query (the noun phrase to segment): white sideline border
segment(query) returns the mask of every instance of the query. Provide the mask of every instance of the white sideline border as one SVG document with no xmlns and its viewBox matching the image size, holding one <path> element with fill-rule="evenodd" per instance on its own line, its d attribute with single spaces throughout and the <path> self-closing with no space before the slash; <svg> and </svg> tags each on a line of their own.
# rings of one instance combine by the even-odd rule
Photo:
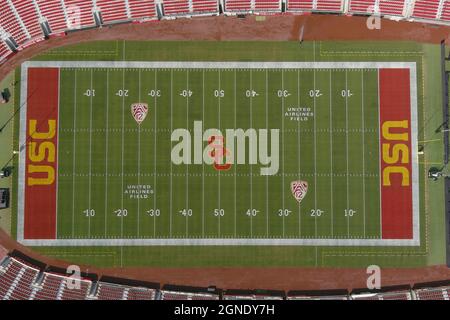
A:
<svg viewBox="0 0 450 320">
<path fill-rule="evenodd" d="M 357 69 L 406 68 L 410 70 L 411 138 L 413 221 L 413 238 L 396 240 L 388 239 L 296 239 L 226 238 L 204 239 L 191 238 L 151 239 L 57 239 L 51 240 L 31 239 L 24 239 L 24 211 L 25 189 L 25 154 L 21 151 L 19 155 L 18 196 L 18 210 L 17 241 L 23 245 L 32 246 L 141 246 L 145 245 L 162 246 L 176 246 L 183 245 L 190 246 L 203 245 L 226 246 L 249 245 L 278 246 L 412 246 L 420 246 L 419 187 L 418 149 L 417 86 L 416 62 L 232 62 L 201 62 L 165 61 L 147 62 L 125 61 L 27 61 L 21 65 L 21 90 L 20 101 L 21 105 L 20 116 L 20 125 L 19 147 L 26 144 L 26 125 L 27 107 L 27 85 L 28 67 L 83 68 L 116 68 L 157 69 L 272 69 L 276 70 L 285 69 Z"/>
</svg>

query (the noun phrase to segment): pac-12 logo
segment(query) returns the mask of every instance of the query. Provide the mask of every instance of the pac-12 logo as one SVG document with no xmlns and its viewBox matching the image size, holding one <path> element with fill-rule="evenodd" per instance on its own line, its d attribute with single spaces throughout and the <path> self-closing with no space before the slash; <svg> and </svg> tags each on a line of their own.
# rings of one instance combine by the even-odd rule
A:
<svg viewBox="0 0 450 320">
<path fill-rule="evenodd" d="M 144 103 L 135 103 L 131 105 L 131 111 L 132 115 L 136 122 L 140 125 L 145 119 L 148 113 L 148 104 Z"/>
<path fill-rule="evenodd" d="M 407 120 L 400 121 L 385 121 L 382 125 L 382 158 L 385 165 L 382 174 L 382 186 L 392 186 L 391 175 L 396 174 L 401 175 L 401 186 L 410 186 L 410 177 L 409 164 L 410 160 L 408 143 L 409 139 L 409 124 Z"/>
<path fill-rule="evenodd" d="M 41 185 L 50 185 L 54 183 L 55 179 L 56 153 L 56 148 L 54 142 L 53 143 L 56 133 L 56 120 L 49 120 L 47 125 L 48 129 L 47 131 L 38 131 L 38 121 L 30 118 L 29 123 L 29 135 L 31 140 L 28 145 L 28 155 L 29 163 L 27 167 L 28 175 L 27 182 L 28 186 Z"/>
<path fill-rule="evenodd" d="M 306 195 L 306 194 L 308 190 L 308 184 L 306 181 L 298 180 L 296 181 L 292 181 L 290 187 L 291 185 L 291 191 L 294 198 L 300 203 Z"/>
</svg>

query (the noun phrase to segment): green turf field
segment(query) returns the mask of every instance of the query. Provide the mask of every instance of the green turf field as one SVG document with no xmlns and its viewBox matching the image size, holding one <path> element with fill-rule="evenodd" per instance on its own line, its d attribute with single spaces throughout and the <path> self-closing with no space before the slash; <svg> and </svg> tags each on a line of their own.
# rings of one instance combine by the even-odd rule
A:
<svg viewBox="0 0 450 320">
<path fill-rule="evenodd" d="M 428 194 L 424 171 L 425 163 L 441 161 L 441 146 L 430 143 L 429 152 L 419 161 L 420 193 L 420 246 L 408 247 L 367 246 L 370 240 L 381 238 L 380 213 L 380 183 L 378 69 L 374 67 L 356 68 L 358 62 L 417 62 L 418 141 L 432 140 L 434 122 L 439 126 L 439 84 L 424 68 L 438 72 L 437 47 L 409 43 L 393 44 L 305 43 L 252 43 L 250 47 L 239 43 L 206 43 L 100 42 L 59 49 L 34 59 L 44 61 L 99 61 L 98 66 L 64 67 L 60 68 L 59 99 L 57 240 L 89 240 L 81 246 L 59 245 L 55 247 L 35 247 L 42 253 L 76 262 L 106 266 L 166 265 L 171 266 L 248 265 L 275 266 L 357 266 L 373 263 L 396 266 L 416 266 L 443 261 L 443 230 L 438 226 L 430 227 L 430 219 L 438 222 L 443 203 L 430 202 L 430 196 L 443 201 L 443 194 Z M 178 143 L 170 138 L 175 129 L 188 129 L 194 141 L 194 124 L 202 122 L 202 131 L 214 127 L 225 133 L 226 129 L 256 129 L 256 139 L 246 145 L 261 149 L 257 141 L 264 129 L 279 129 L 279 157 L 274 175 L 261 175 L 261 169 L 270 166 L 257 160 L 255 164 L 233 164 L 228 170 L 218 171 L 210 164 L 175 164 L 171 157 L 172 148 Z M 286 67 L 260 68 L 252 64 L 259 61 L 334 62 L 335 67 Z M 100 61 L 159 61 L 161 66 L 130 66 L 122 68 L 102 66 Z M 298 179 L 308 182 L 308 192 L 300 203 L 294 198 L 289 185 Z M 141 102 L 148 104 L 148 115 L 139 126 L 132 115 L 130 105 Z M 185 68 L 181 62 L 178 68 L 164 68 L 164 61 L 212 61 L 212 66 Z M 253 67 L 213 67 L 216 62 L 241 61 Z M 345 247 L 337 247 L 338 240 L 348 241 Z M 145 242 L 113 242 L 117 240 L 141 240 Z M 429 216 L 431 207 L 436 207 L 434 216 Z M 431 93 L 423 100 L 424 90 Z M 428 188 L 443 188 L 435 184 Z M 424 112 L 424 104 L 431 108 Z M 249 150 L 244 158 L 249 161 Z"/>
<path fill-rule="evenodd" d="M 106 69 L 61 70 L 61 101 L 59 153 L 58 238 L 303 238 L 380 238 L 378 154 L 377 70 L 332 69 L 280 70 L 186 70 L 181 68 L 176 70 L 154 69 Z M 219 171 L 209 164 L 175 165 L 171 160 L 171 130 L 178 128 L 193 130 L 194 121 L 201 121 L 204 128 L 244 128 L 280 128 L 280 156 L 278 173 L 267 176 L 260 175 L 260 164 L 234 165 L 228 170 Z M 129 107 L 136 102 L 149 103 L 149 115 L 139 126 L 132 116 Z M 309 184 L 307 195 L 299 205 L 290 190 L 290 181 L 305 180 Z M 247 142 L 247 159 L 249 145 L 258 143 L 255 139 Z M 341 93 L 349 89 L 350 98 Z M 139 186 L 147 188 L 134 193 Z"/>
</svg>

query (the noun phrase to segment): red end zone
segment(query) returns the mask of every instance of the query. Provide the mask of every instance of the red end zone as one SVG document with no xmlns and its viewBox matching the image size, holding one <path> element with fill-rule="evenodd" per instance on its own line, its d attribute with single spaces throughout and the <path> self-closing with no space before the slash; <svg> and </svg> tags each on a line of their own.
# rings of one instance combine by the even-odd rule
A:
<svg viewBox="0 0 450 320">
<path fill-rule="evenodd" d="M 59 68 L 28 68 L 27 86 L 26 149 L 24 224 L 24 239 L 56 239 L 57 172 L 57 145 L 59 94 Z"/>
<path fill-rule="evenodd" d="M 411 126 L 410 69 L 379 69 L 380 125 L 380 156 L 381 170 L 380 175 L 381 191 L 382 239 L 413 239 L 413 233 L 412 183 Z"/>
</svg>

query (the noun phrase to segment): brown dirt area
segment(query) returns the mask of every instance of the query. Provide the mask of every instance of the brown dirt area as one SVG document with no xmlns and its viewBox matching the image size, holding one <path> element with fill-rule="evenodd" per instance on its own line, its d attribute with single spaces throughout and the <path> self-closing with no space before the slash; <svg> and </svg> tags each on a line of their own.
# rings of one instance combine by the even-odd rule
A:
<svg viewBox="0 0 450 320">
<path fill-rule="evenodd" d="M 242 19 L 235 17 L 209 17 L 120 25 L 72 33 L 66 36 L 53 38 L 30 47 L 15 55 L 0 67 L 0 78 L 3 78 L 20 63 L 51 48 L 88 41 L 105 40 L 232 40 L 242 41 L 249 40 L 298 41 L 303 27 L 303 40 L 405 40 L 432 43 L 438 43 L 443 40 L 450 44 L 450 28 L 428 24 L 382 20 L 380 30 L 367 30 L 365 17 L 358 17 L 323 15 L 275 15 L 265 17 L 264 21 L 257 21 L 253 15 Z M 168 284 L 199 286 L 207 286 L 214 285 L 220 288 L 245 289 L 311 290 L 326 289 L 350 289 L 365 287 L 367 277 L 365 269 L 333 268 L 262 268 L 255 267 L 247 268 L 185 268 L 92 268 L 85 266 L 83 271 Z M 430 267 L 405 269 L 393 268 L 382 269 L 382 286 L 400 285 L 450 279 L 450 269 L 445 266 L 434 266 Z M 16 248 L 36 259 L 46 263 L 64 267 L 66 263 L 44 257 L 16 243 L 4 231 L 0 230 L 0 243 L 9 250 Z"/>
<path fill-rule="evenodd" d="M 266 289 L 287 291 L 292 290 L 321 290 L 346 289 L 350 291 L 357 288 L 365 288 L 367 277 L 366 270 L 362 268 L 306 268 L 284 267 L 269 268 L 257 267 L 235 267 L 175 268 L 139 268 L 135 267 L 119 268 L 95 268 L 88 266 L 81 266 L 82 271 L 102 275 L 118 277 L 165 284 L 171 284 L 202 287 L 215 286 L 219 288 L 238 289 Z M 450 269 L 445 266 L 433 266 L 422 268 L 387 268 L 381 270 L 382 286 L 413 285 L 417 283 L 437 281 L 450 279 Z M 33 258 L 49 265 L 66 268 L 69 263 L 43 256 L 17 243 L 8 236 L 4 231 L 0 230 L 0 243 L 9 251 L 16 249 Z"/>
<path fill-rule="evenodd" d="M 265 17 L 264 21 L 256 21 L 255 16 L 249 16 L 242 18 L 222 16 L 216 17 L 209 17 L 183 18 L 179 19 L 117 25 L 71 33 L 66 36 L 53 38 L 34 45 L 18 53 L 0 67 L 0 78 L 3 78 L 20 63 L 51 48 L 83 42 L 101 40 L 181 40 L 240 41 L 250 40 L 293 41 L 299 40 L 303 29 L 303 40 L 374 40 L 391 40 L 395 41 L 402 40 L 433 43 L 438 43 L 443 40 L 450 44 L 450 27 L 412 22 L 398 22 L 382 19 L 380 30 L 369 30 L 366 26 L 367 17 L 360 17 L 325 15 L 274 15 Z"/>
</svg>

